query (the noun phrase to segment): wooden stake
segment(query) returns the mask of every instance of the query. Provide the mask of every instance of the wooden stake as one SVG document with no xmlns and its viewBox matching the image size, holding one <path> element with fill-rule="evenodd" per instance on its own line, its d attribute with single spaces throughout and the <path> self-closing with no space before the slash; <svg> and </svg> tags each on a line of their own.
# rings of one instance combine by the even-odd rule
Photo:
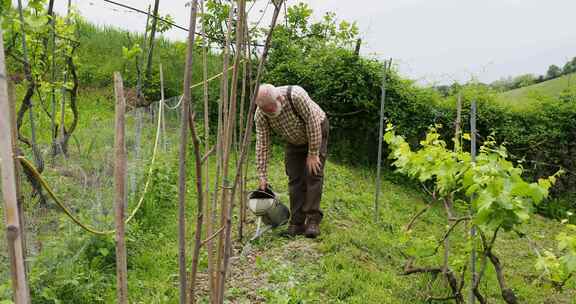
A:
<svg viewBox="0 0 576 304">
<path fill-rule="evenodd" d="M 63 85 L 61 88 L 61 92 L 60 115 L 60 127 L 59 131 L 60 135 L 60 140 L 58 141 L 59 151 L 65 158 L 67 157 L 63 146 L 65 135 L 65 116 L 66 94 L 66 89 Z M 64 83 L 68 82 L 67 81 L 67 76 L 68 75 L 64 74 Z"/>
<path fill-rule="evenodd" d="M 476 111 L 477 109 L 475 100 L 472 100 L 471 107 L 471 115 L 470 119 L 471 133 L 471 151 L 472 163 L 476 162 Z M 471 241 L 472 243 L 471 262 L 472 284 L 469 286 L 475 286 L 478 276 L 476 265 L 477 257 L 475 237 L 476 239 L 476 226 L 472 225 L 470 232 Z M 469 303 L 475 303 L 475 297 L 473 288 L 471 288 L 469 295 Z"/>
<path fill-rule="evenodd" d="M 115 199 L 116 241 L 117 289 L 118 303 L 124 304 L 128 304 L 127 267 L 126 247 L 125 238 L 125 224 L 124 220 L 125 214 L 126 186 L 126 162 L 127 158 L 126 154 L 125 137 L 125 103 L 123 81 L 119 72 L 115 72 L 114 77 L 116 101 L 115 130 L 115 166 L 114 170 L 115 186 Z"/>
<path fill-rule="evenodd" d="M 191 71 L 192 67 L 196 20 L 197 0 L 193 0 L 191 7 L 191 11 L 188 38 L 185 69 L 183 85 L 183 97 L 181 107 L 181 123 L 180 138 L 179 161 L 179 265 L 180 287 L 180 304 L 187 304 L 187 297 L 186 258 L 186 223 L 185 216 L 186 194 L 186 165 L 187 143 L 188 136 L 187 132 L 189 127 L 190 105 L 191 89 L 190 91 L 191 81 Z"/>
<path fill-rule="evenodd" d="M 152 62 L 154 46 L 154 41 L 156 32 L 157 24 L 157 20 L 160 0 L 155 0 L 153 15 L 151 22 L 151 30 L 150 39 L 147 57 L 147 65 L 145 77 L 145 81 L 147 84 L 150 80 L 152 72 Z"/>
<path fill-rule="evenodd" d="M 236 42 L 235 46 L 236 52 L 234 58 L 234 65 L 231 85 L 229 105 L 230 103 L 230 111 L 226 128 L 224 129 L 227 131 L 225 149 L 225 162 L 224 164 L 225 180 L 228 180 L 229 156 L 232 149 L 233 139 L 230 133 L 236 128 L 237 95 L 237 86 L 239 74 L 240 59 L 241 59 L 243 51 L 242 46 L 244 26 L 245 10 L 245 0 L 238 0 L 238 19 L 236 25 Z M 223 202 L 226 206 L 226 208 L 231 208 L 231 202 L 235 199 L 228 196 Z M 229 217 L 233 214 L 229 212 L 225 216 L 225 223 L 230 225 L 231 221 Z M 224 189 L 225 193 L 230 191 L 228 189 Z"/>
<path fill-rule="evenodd" d="M 159 66 L 160 80 L 161 90 L 160 111 L 159 116 L 160 114 L 161 124 L 161 132 L 164 152 L 168 151 L 167 150 L 166 137 L 165 115 L 165 103 L 164 86 L 163 67 L 161 63 Z"/>
<path fill-rule="evenodd" d="M 383 134 L 384 128 L 384 111 L 386 91 L 386 80 L 388 69 L 388 63 L 389 62 L 385 61 L 383 70 L 382 79 L 381 98 L 380 117 L 379 126 L 378 149 L 377 169 L 376 186 L 375 200 L 374 207 L 374 215 L 376 223 L 379 219 L 379 200 L 380 196 L 381 176 L 382 149 Z"/>
<path fill-rule="evenodd" d="M 238 0 L 238 10 L 239 14 L 236 27 L 236 42 L 235 46 L 236 52 L 234 58 L 233 72 L 231 86 L 229 104 L 229 112 L 226 123 L 224 141 L 224 151 L 223 174 L 224 182 L 223 186 L 222 211 L 223 218 L 222 225 L 231 225 L 231 212 L 232 208 L 231 204 L 234 198 L 230 197 L 229 174 L 229 158 L 232 146 L 232 132 L 235 128 L 235 124 L 237 103 L 237 96 L 238 68 L 240 63 L 240 59 L 242 55 L 242 46 L 245 10 L 244 6 L 245 2 L 242 0 Z M 221 243 L 220 256 L 222 256 L 222 251 L 231 247 L 226 244 L 232 240 L 226 239 Z M 230 253 L 224 251 L 224 255 L 229 255 Z M 224 240 L 224 235 L 221 235 L 220 239 Z M 229 34 L 231 30 L 231 26 L 229 26 Z M 221 278 L 226 277 L 223 274 Z"/>
<path fill-rule="evenodd" d="M 202 37 L 203 78 L 203 94 L 204 116 L 204 135 L 205 147 L 204 152 L 207 156 L 204 166 L 205 186 L 204 195 L 205 213 L 207 216 L 205 218 L 205 222 L 207 232 L 206 235 L 209 236 L 213 234 L 213 225 L 215 218 L 215 211 L 211 204 L 209 195 L 210 191 L 210 179 L 209 175 L 210 157 L 208 154 L 210 150 L 210 125 L 209 123 L 210 119 L 208 91 L 208 67 L 207 63 L 208 41 L 205 37 L 206 22 L 204 17 L 202 19 L 202 27 L 201 31 Z M 208 269 L 208 274 L 210 295 L 210 302 L 214 304 L 213 292 L 215 289 L 215 258 L 212 238 L 207 243 Z M 201 14 L 204 16 L 204 0 L 201 3 Z"/>
<path fill-rule="evenodd" d="M 234 8 L 234 2 L 231 2 L 227 24 L 227 31 L 224 48 L 223 59 L 223 69 L 221 81 L 221 101 L 223 105 L 222 124 L 223 122 L 221 145 L 222 143 L 222 196 L 220 204 L 220 226 L 224 226 L 228 206 L 227 202 L 230 194 L 229 176 L 228 172 L 229 148 L 229 137 L 231 133 L 228 129 L 228 123 L 231 112 L 229 112 L 228 72 L 229 48 L 232 30 L 232 20 Z M 219 234 L 217 266 L 217 283 L 220 287 L 220 282 L 223 278 L 222 271 L 223 267 L 222 263 L 224 255 L 225 246 L 224 239 L 224 234 Z"/>
<path fill-rule="evenodd" d="M 244 101 L 247 95 L 250 101 L 252 94 L 252 87 L 251 83 L 252 73 L 251 74 L 252 66 L 252 61 L 250 49 L 250 36 L 247 18 L 244 18 L 244 23 L 245 55 L 243 67 L 243 85 L 241 101 L 239 129 L 239 133 L 241 136 L 244 132 L 243 125 L 244 127 L 244 118 L 245 110 Z M 248 167 L 246 165 L 244 174 L 240 182 L 240 196 L 241 194 L 240 205 L 239 236 L 239 240 L 242 242 L 244 225 L 246 221 L 246 206 L 247 194 L 245 189 L 246 187 L 246 182 L 248 171 Z M 237 152 L 239 155 L 242 142 L 242 138 L 240 135 Z M 249 157 L 246 157 L 245 164 L 248 162 Z M 244 91 L 248 88 L 248 92 Z"/>
<path fill-rule="evenodd" d="M 221 100 L 218 107 L 217 133 L 216 146 L 216 169 L 214 181 L 214 186 L 213 193 L 211 197 L 211 220 L 213 228 L 217 223 L 217 199 L 219 194 L 220 184 L 220 177 L 222 165 L 222 138 L 223 140 L 222 130 L 223 102 Z M 214 287 L 211 291 L 211 296 L 213 300 L 213 303 L 217 303 L 217 286 L 217 282 L 219 274 L 218 265 L 219 263 L 217 258 L 214 262 L 214 277 L 211 283 Z M 213 251 L 212 255 L 216 258 L 216 253 Z"/>
<path fill-rule="evenodd" d="M 51 96 L 51 114 L 52 148 L 52 161 L 54 164 L 56 154 L 58 153 L 57 146 L 57 140 L 56 117 L 56 94 L 55 87 L 56 75 L 55 48 L 56 50 L 55 19 L 56 17 L 52 10 L 53 6 L 55 0 L 51 0 L 50 3 L 49 16 L 50 14 L 51 42 Z"/>
<path fill-rule="evenodd" d="M 23 234 L 18 207 L 17 194 L 16 169 L 13 151 L 13 144 L 16 140 L 11 122 L 13 121 L 11 105 L 9 100 L 3 38 L 1 28 L 0 31 L 0 156 L 2 195 L 3 193 L 5 219 L 9 253 L 12 284 L 14 299 L 16 304 L 30 304 L 30 299 L 26 276 L 23 247 Z"/>
<path fill-rule="evenodd" d="M 18 205 L 18 210 L 21 229 L 20 230 L 20 236 L 22 240 L 22 251 L 24 254 L 24 264 L 27 276 L 29 272 L 28 264 L 26 260 L 26 255 L 27 251 L 26 244 L 27 244 L 25 235 L 26 225 L 24 216 L 23 199 L 21 192 L 21 183 L 20 179 L 21 169 L 19 165 L 19 161 L 14 157 L 15 175 L 16 189 L 16 193 Z M 18 148 L 16 117 L 16 95 L 15 86 L 13 82 L 7 80 L 8 88 L 8 95 L 10 106 L 11 111 L 10 115 L 11 119 L 12 143 L 12 152 L 14 156 L 20 155 Z"/>
<path fill-rule="evenodd" d="M 190 290 L 190 294 L 189 303 L 191 304 L 195 303 L 195 285 L 197 274 L 199 257 L 200 255 L 200 250 L 202 246 L 202 226 L 204 214 L 203 208 L 204 202 L 203 196 L 202 175 L 202 158 L 200 152 L 200 146 L 195 125 L 195 115 L 190 114 L 189 125 L 191 132 L 193 142 L 195 158 L 196 179 L 197 201 L 197 212 L 195 236 L 195 243 L 194 247 L 191 271 Z"/>
<path fill-rule="evenodd" d="M 461 146 L 461 116 L 462 108 L 461 93 L 459 93 L 457 99 L 457 116 L 455 124 L 455 136 L 454 140 L 455 146 L 455 150 L 456 152 L 461 151 L 462 147 Z"/>
<path fill-rule="evenodd" d="M 230 102 L 231 106 L 230 115 L 231 117 L 228 122 L 228 130 L 233 130 L 233 135 L 231 139 L 229 137 L 228 149 L 232 149 L 233 146 L 237 148 L 232 150 L 238 154 L 238 146 L 236 140 L 236 110 L 238 86 L 238 78 L 240 74 L 240 64 L 241 60 L 244 56 L 244 48 L 245 44 L 244 37 L 244 22 L 246 11 L 246 2 L 243 0 L 238 0 L 238 19 L 236 23 L 236 53 L 234 57 L 234 69 L 232 72 L 232 87 L 230 90 Z M 242 112 L 244 109 L 244 99 L 246 91 L 246 87 L 242 87 L 240 113 L 240 121 L 243 117 Z M 246 63 L 244 63 L 242 85 L 245 85 L 246 69 Z M 241 235 L 242 225 L 242 209 L 240 209 L 240 215 L 239 220 L 240 226 L 239 235 Z M 242 193 L 242 181 L 240 181 L 240 193 Z M 234 201 L 234 198 L 229 198 L 230 202 Z"/>
<path fill-rule="evenodd" d="M 360 50 L 362 42 L 361 38 L 358 38 L 356 42 L 355 50 L 354 53 L 356 57 L 357 55 L 357 58 L 360 54 Z"/>
<path fill-rule="evenodd" d="M 461 151 L 460 135 L 461 133 L 461 96 L 459 93 L 457 101 L 457 115 L 455 123 L 454 147 L 454 151 L 457 152 Z M 444 253 L 442 271 L 445 277 L 448 273 L 449 267 L 450 243 L 448 233 L 444 240 Z M 454 220 L 454 216 L 452 210 L 453 208 L 452 199 L 448 200 L 444 199 L 444 205 L 448 221 L 449 226 L 453 224 Z"/>
<path fill-rule="evenodd" d="M 202 168 L 200 146 L 195 126 L 195 115 L 189 113 L 188 121 L 191 132 L 194 149 L 196 176 L 197 204 L 197 208 L 195 236 L 195 244 L 193 250 L 192 264 L 191 267 L 189 303 L 191 304 L 195 303 L 195 287 L 202 237 L 203 209 L 204 200 L 203 199 L 202 174 Z M 193 114 L 195 108 L 193 100 L 191 100 L 191 88 L 190 88 L 192 76 L 192 58 L 194 46 L 194 34 L 188 42 L 187 63 L 185 73 L 183 103 L 191 105 L 187 107 Z M 192 1 L 192 10 L 191 23 L 195 25 L 190 29 L 194 32 L 195 28 L 198 6 L 198 0 Z"/>
<path fill-rule="evenodd" d="M 247 73 L 246 69 L 247 65 L 246 60 L 247 60 L 246 56 L 243 56 L 244 60 L 243 65 L 242 84 L 240 102 L 239 121 L 238 138 L 239 140 L 242 133 L 242 128 L 244 116 L 244 111 L 245 105 Z M 241 242 L 243 238 L 243 232 L 245 216 L 244 192 L 245 184 L 245 178 L 242 178 L 240 182 L 240 193 L 241 197 L 240 199 L 239 216 L 238 238 Z M 240 141 L 235 142 L 236 150 L 235 148 L 236 153 L 239 153 Z M 245 55 L 244 49 L 246 46 L 246 42 L 244 39 L 243 50 L 242 54 Z"/>
<path fill-rule="evenodd" d="M 275 3 L 275 9 L 272 18 L 271 24 L 262 54 L 257 73 L 254 93 L 251 99 L 249 116 L 246 121 L 247 126 L 245 130 L 243 142 L 239 158 L 237 164 L 237 168 L 230 197 L 235 198 L 236 193 L 239 181 L 243 174 L 243 165 L 247 152 L 247 148 L 249 145 L 249 141 L 252 130 L 254 114 L 256 107 L 255 101 L 259 86 L 259 82 L 261 77 L 264 65 L 267 57 L 272 36 L 278 17 L 282 4 L 282 0 Z M 221 278 L 218 289 L 219 293 L 219 303 L 223 303 L 224 299 L 225 283 L 226 276 L 228 269 L 231 252 L 231 222 L 227 222 L 225 226 L 226 246 L 223 264 L 223 268 L 221 272 Z M 231 221 L 233 208 L 233 200 L 228 211 L 227 221 Z"/>
</svg>

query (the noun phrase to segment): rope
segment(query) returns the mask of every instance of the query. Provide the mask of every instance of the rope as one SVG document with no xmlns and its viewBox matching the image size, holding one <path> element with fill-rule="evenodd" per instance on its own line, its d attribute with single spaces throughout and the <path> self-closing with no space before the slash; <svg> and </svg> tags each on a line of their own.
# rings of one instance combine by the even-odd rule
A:
<svg viewBox="0 0 576 304">
<path fill-rule="evenodd" d="M 171 107 L 167 105 L 165 106 L 169 109 L 172 110 L 177 109 L 180 105 L 183 99 L 183 95 L 182 94 L 179 98 L 179 100 L 177 104 L 175 106 Z"/>
<path fill-rule="evenodd" d="M 206 82 L 210 82 L 222 76 L 223 72 L 222 72 L 213 76 L 206 80 Z M 203 84 L 203 81 L 202 81 L 195 84 L 190 87 L 192 89 L 197 87 Z M 234 69 L 234 66 L 230 66 L 227 71 Z"/>
<path fill-rule="evenodd" d="M 23 166 L 31 172 L 33 176 L 42 186 L 48 193 L 49 195 L 71 220 L 86 231 L 98 235 L 107 235 L 115 233 L 115 230 L 99 230 L 93 227 L 83 223 L 77 217 L 73 215 L 72 211 L 60 200 L 44 178 L 41 175 L 32 163 L 23 156 L 17 156 L 17 158 Z M 125 221 L 127 225 L 134 217 L 141 207 L 148 190 L 157 153 L 160 134 L 161 119 L 162 115 L 158 115 L 158 119 L 157 128 L 153 152 L 147 176 L 147 180 L 145 184 L 143 192 L 136 206 L 129 216 Z M 161 102 L 159 106 L 159 112 L 163 111 Z"/>
<path fill-rule="evenodd" d="M 182 101 L 183 95 L 181 95 L 180 94 L 178 103 L 175 106 L 171 107 L 167 105 L 166 106 L 168 109 L 173 110 L 179 107 Z M 212 81 L 222 76 L 223 72 L 221 72 L 219 73 L 214 75 L 206 80 L 207 83 Z M 203 85 L 204 81 L 202 81 L 192 85 L 190 88 L 193 89 L 200 86 L 201 85 Z M 230 71 L 234 69 L 234 66 L 230 66 L 227 71 Z M 243 59 L 241 62 L 242 62 L 245 60 Z"/>
</svg>

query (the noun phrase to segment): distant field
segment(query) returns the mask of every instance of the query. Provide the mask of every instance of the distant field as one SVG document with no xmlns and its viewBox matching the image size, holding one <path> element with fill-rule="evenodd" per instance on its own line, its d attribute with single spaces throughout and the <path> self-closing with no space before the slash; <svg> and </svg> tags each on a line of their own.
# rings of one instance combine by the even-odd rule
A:
<svg viewBox="0 0 576 304">
<path fill-rule="evenodd" d="M 576 88 L 576 73 L 572 73 L 558 78 L 533 85 L 505 92 L 498 95 L 497 100 L 504 104 L 508 104 L 515 107 L 534 104 L 546 98 L 551 98 L 558 97 L 563 90 L 570 87 L 572 88 Z"/>
</svg>

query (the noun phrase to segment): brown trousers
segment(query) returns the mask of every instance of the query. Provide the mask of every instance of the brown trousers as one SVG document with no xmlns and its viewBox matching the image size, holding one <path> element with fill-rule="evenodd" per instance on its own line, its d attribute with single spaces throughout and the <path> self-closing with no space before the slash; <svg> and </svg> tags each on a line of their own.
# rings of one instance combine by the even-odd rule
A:
<svg viewBox="0 0 576 304">
<path fill-rule="evenodd" d="M 306 220 L 320 223 L 323 216 L 320 206 L 323 186 L 324 170 L 327 154 L 328 135 L 329 125 L 327 117 L 321 124 L 322 132 L 322 141 L 320 149 L 320 153 L 321 169 L 319 174 L 315 175 L 309 173 L 306 167 L 306 161 L 308 153 L 308 145 L 297 145 L 287 144 L 285 150 L 285 166 L 289 181 L 288 185 L 289 187 L 291 218 L 291 224 L 299 225 L 304 224 Z"/>
</svg>

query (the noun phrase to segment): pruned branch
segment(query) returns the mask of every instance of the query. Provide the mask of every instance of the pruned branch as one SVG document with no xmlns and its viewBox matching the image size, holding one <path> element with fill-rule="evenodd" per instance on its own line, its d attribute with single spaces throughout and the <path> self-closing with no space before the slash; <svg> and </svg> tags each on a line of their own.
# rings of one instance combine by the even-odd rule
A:
<svg viewBox="0 0 576 304">
<path fill-rule="evenodd" d="M 409 258 L 406 263 L 404 267 L 404 271 L 401 275 L 408 275 L 420 273 L 430 273 L 436 275 L 443 273 L 443 267 L 415 267 L 412 265 L 414 258 Z M 445 273 L 445 277 L 449 284 L 453 293 L 452 297 L 456 300 L 457 303 L 464 303 L 464 300 L 461 291 L 462 290 L 454 273 L 450 268 Z"/>
<path fill-rule="evenodd" d="M 224 226 L 223 226 L 220 228 L 210 236 L 201 242 L 201 246 L 203 246 L 207 243 L 214 239 L 217 236 L 224 230 Z"/>
<path fill-rule="evenodd" d="M 215 151 L 216 146 L 214 146 L 202 157 L 201 162 L 203 165 L 206 161 Z"/>
<path fill-rule="evenodd" d="M 418 218 L 421 216 L 431 208 L 432 204 L 427 204 L 426 207 L 425 207 L 419 211 L 416 215 L 414 215 L 406 226 L 405 229 L 405 231 L 410 231 Z"/>
<path fill-rule="evenodd" d="M 464 221 L 471 220 L 471 217 L 467 216 L 463 216 L 465 217 L 462 217 L 454 219 L 454 221 L 438 243 L 438 244 L 434 251 L 434 254 L 437 254 L 438 251 L 443 242 L 448 238 L 450 234 L 455 228 L 458 224 Z"/>
</svg>

